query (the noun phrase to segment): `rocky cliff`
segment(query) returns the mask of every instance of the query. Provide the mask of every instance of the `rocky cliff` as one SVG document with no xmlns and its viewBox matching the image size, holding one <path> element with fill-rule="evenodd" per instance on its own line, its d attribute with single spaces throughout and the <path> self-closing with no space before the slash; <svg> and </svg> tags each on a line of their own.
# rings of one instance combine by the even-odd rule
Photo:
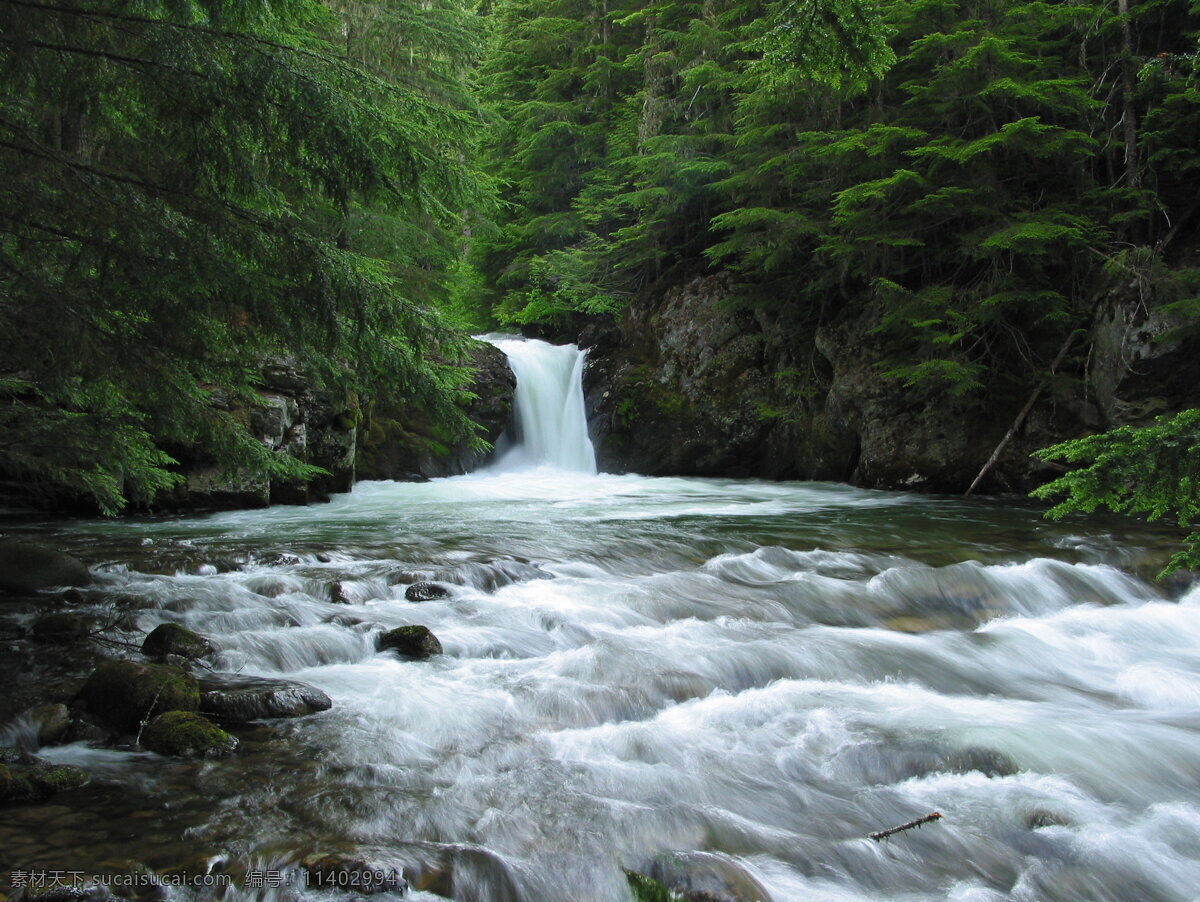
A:
<svg viewBox="0 0 1200 902">
<path fill-rule="evenodd" d="M 636 302 L 615 327 L 587 327 L 578 340 L 590 350 L 585 387 L 591 428 L 602 470 L 661 474 L 718 475 L 846 481 L 866 487 L 961 493 L 969 486 L 1024 404 L 1026 391 L 1005 401 L 969 402 L 909 387 L 883 375 L 887 353 L 876 332 L 877 316 L 868 310 L 852 318 L 830 316 L 828 324 L 806 333 L 797 324 L 731 305 L 732 286 L 726 275 L 702 276 Z M 1090 332 L 1075 343 L 1087 361 L 1085 375 L 1044 394 L 978 491 L 1024 493 L 1057 473 L 1030 455 L 1056 441 L 1200 404 L 1200 341 L 1172 333 L 1177 324 L 1150 310 L 1139 299 L 1116 292 L 1101 303 Z"/>
</svg>

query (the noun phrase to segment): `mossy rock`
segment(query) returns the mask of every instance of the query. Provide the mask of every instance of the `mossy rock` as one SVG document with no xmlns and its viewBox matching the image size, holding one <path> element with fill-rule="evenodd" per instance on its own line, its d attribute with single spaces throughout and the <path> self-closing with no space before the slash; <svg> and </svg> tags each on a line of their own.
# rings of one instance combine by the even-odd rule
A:
<svg viewBox="0 0 1200 902">
<path fill-rule="evenodd" d="M 626 877 L 634 898 L 635 902 L 677 902 L 678 896 L 670 892 L 667 887 L 657 880 L 631 870 L 625 870 Z"/>
<path fill-rule="evenodd" d="M 145 719 L 166 711 L 194 711 L 199 707 L 200 689 L 196 679 L 178 667 L 127 661 L 105 661 L 91 674 L 79 695 L 88 710 L 122 733 L 135 733 Z"/>
<path fill-rule="evenodd" d="M 380 635 L 378 646 L 380 650 L 393 650 L 403 656 L 416 659 L 424 659 L 444 652 L 441 643 L 427 627 L 422 625 L 411 625 L 392 629 Z"/>
<path fill-rule="evenodd" d="M 176 623 L 163 623 L 153 629 L 144 640 L 141 649 L 144 654 L 153 657 L 163 657 L 174 655 L 190 660 L 206 657 L 215 651 L 215 647 L 210 640 Z"/>
<path fill-rule="evenodd" d="M 33 756 L 25 756 L 28 763 L 0 765 L 0 800 L 14 802 L 42 801 L 59 792 L 77 788 L 87 783 L 89 779 L 87 772 L 81 768 L 70 765 L 54 765 Z"/>
<path fill-rule="evenodd" d="M 188 711 L 169 711 L 153 718 L 142 732 L 141 741 L 142 746 L 163 755 L 192 758 L 213 758 L 228 755 L 236 749 L 238 743 L 235 738 L 202 716 Z"/>
</svg>

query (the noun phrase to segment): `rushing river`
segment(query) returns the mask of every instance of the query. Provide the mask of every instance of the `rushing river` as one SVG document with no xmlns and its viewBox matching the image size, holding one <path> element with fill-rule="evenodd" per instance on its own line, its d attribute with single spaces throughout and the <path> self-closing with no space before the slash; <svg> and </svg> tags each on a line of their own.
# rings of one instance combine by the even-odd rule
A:
<svg viewBox="0 0 1200 902">
<path fill-rule="evenodd" d="M 629 899 L 622 867 L 648 870 L 672 851 L 677 869 L 716 869 L 762 886 L 776 902 L 819 900 L 1030 900 L 1195 900 L 1200 892 L 1200 591 L 1171 590 L 1146 578 L 1164 558 L 1162 534 L 1112 522 L 1046 523 L 1032 504 L 863 491 L 838 485 L 600 475 L 536 467 L 410 484 L 364 483 L 327 505 L 195 517 L 43 526 L 41 534 L 95 562 L 113 603 L 135 610 L 136 634 L 175 620 L 215 640 L 218 669 L 302 680 L 330 694 L 331 711 L 245 730 L 234 757 L 198 763 L 76 745 L 42 751 L 54 760 L 84 764 L 94 784 L 48 805 L 6 809 L 0 824 L 0 853 L 9 867 L 97 868 L 253 867 L 285 870 L 310 850 L 361 850 L 417 868 L 432 859 L 453 860 L 452 897 L 483 902 Z M 374 649 L 380 630 L 414 622 L 432 628 L 446 654 L 416 663 Z M 431 579 L 451 587 L 449 599 L 405 602 L 406 583 Z M 945 819 L 876 843 L 867 834 L 936 811 Z M 226 898 L 274 897 L 284 890 L 239 888 Z"/>
</svg>

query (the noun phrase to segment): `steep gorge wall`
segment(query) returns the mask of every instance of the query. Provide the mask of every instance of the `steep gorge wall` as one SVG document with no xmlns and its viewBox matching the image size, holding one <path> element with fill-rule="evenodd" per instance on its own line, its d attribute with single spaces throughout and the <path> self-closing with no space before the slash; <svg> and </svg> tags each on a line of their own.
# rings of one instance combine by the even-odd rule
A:
<svg viewBox="0 0 1200 902">
<path fill-rule="evenodd" d="M 887 353 L 873 330 L 878 321 L 870 310 L 802 334 L 794 324 L 732 307 L 729 277 L 720 274 L 697 278 L 634 304 L 617 326 L 587 328 L 579 341 L 591 350 L 585 388 L 591 426 L 602 470 L 646 473 L 836 480 L 867 487 L 960 493 L 967 488 L 1012 423 L 1025 398 L 969 403 L 905 385 L 882 374 Z M 1030 455 L 1054 442 L 1200 404 L 1200 346 L 1194 338 L 1161 341 L 1172 325 L 1134 299 L 1115 294 L 1102 304 L 1088 339 L 1088 378 L 1065 396 L 1046 395 L 1035 407 L 978 491 L 1025 493 L 1060 472 Z"/>
</svg>

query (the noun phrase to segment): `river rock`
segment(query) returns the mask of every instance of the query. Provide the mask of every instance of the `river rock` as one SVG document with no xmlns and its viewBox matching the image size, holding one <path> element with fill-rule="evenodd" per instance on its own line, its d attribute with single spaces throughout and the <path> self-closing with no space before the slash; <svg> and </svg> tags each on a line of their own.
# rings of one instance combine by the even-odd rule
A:
<svg viewBox="0 0 1200 902">
<path fill-rule="evenodd" d="M 69 765 L 55 765 L 39 757 L 22 753 L 6 747 L 0 757 L 0 801 L 24 802 L 44 800 L 58 792 L 76 788 L 89 782 L 87 772 L 81 768 Z"/>
<path fill-rule="evenodd" d="M 196 711 L 200 696 L 199 685 L 194 677 L 179 668 L 162 665 L 113 660 L 102 663 L 91 675 L 81 690 L 80 697 L 87 709 L 120 732 L 136 733 L 143 720 L 166 711 Z"/>
<path fill-rule="evenodd" d="M 37 618 L 32 625 L 32 636 L 37 642 L 54 643 L 80 641 L 88 638 L 98 626 L 98 621 L 94 616 L 72 612 L 57 611 L 44 614 Z"/>
<path fill-rule="evenodd" d="M 153 718 L 142 731 L 140 742 L 146 748 L 164 755 L 191 758 L 214 758 L 223 757 L 233 752 L 238 744 L 236 739 L 199 714 L 182 711 L 168 711 Z"/>
<path fill-rule="evenodd" d="M 54 884 L 41 887 L 26 886 L 19 889 L 9 902 L 112 902 L 117 899 L 104 883 L 85 882 L 80 884 Z"/>
<path fill-rule="evenodd" d="M 244 723 L 264 719 L 300 717 L 332 708 L 332 700 L 321 690 L 300 682 L 270 679 L 214 676 L 201 681 L 200 710 L 228 723 Z"/>
<path fill-rule="evenodd" d="M 0 590 L 12 593 L 30 593 L 54 587 L 90 585 L 93 581 L 93 576 L 84 564 L 72 556 L 34 544 L 6 540 L 0 542 Z"/>
<path fill-rule="evenodd" d="M 168 622 L 155 627 L 146 637 L 141 647 L 142 652 L 148 656 L 162 658 L 173 655 L 189 660 L 195 660 L 214 654 L 215 648 L 210 640 L 176 623 Z"/>
<path fill-rule="evenodd" d="M 302 859 L 301 866 L 306 872 L 306 882 L 309 887 L 334 890 L 359 895 L 371 895 L 385 892 L 406 893 L 408 886 L 401 867 L 392 862 L 360 856 L 336 853 L 315 853 Z"/>
<path fill-rule="evenodd" d="M 409 601 L 418 602 L 441 599 L 450 597 L 451 593 L 449 589 L 439 584 L 431 582 L 419 582 L 411 585 L 405 590 L 405 599 Z"/>
<path fill-rule="evenodd" d="M 441 643 L 427 627 L 422 625 L 409 625 L 390 630 L 380 635 L 378 642 L 379 650 L 393 650 L 404 656 L 416 659 L 422 659 L 444 653 Z"/>
<path fill-rule="evenodd" d="M 661 883 L 680 898 L 697 902 L 773 902 L 773 897 L 763 884 L 744 866 L 729 856 L 716 853 L 694 851 L 669 853 L 654 859 L 645 870 L 648 876 Z"/>
<path fill-rule="evenodd" d="M 59 703 L 45 703 L 29 709 L 24 715 L 36 732 L 39 745 L 52 745 L 63 739 L 71 725 L 71 717 L 70 712 L 66 705 Z"/>
</svg>

